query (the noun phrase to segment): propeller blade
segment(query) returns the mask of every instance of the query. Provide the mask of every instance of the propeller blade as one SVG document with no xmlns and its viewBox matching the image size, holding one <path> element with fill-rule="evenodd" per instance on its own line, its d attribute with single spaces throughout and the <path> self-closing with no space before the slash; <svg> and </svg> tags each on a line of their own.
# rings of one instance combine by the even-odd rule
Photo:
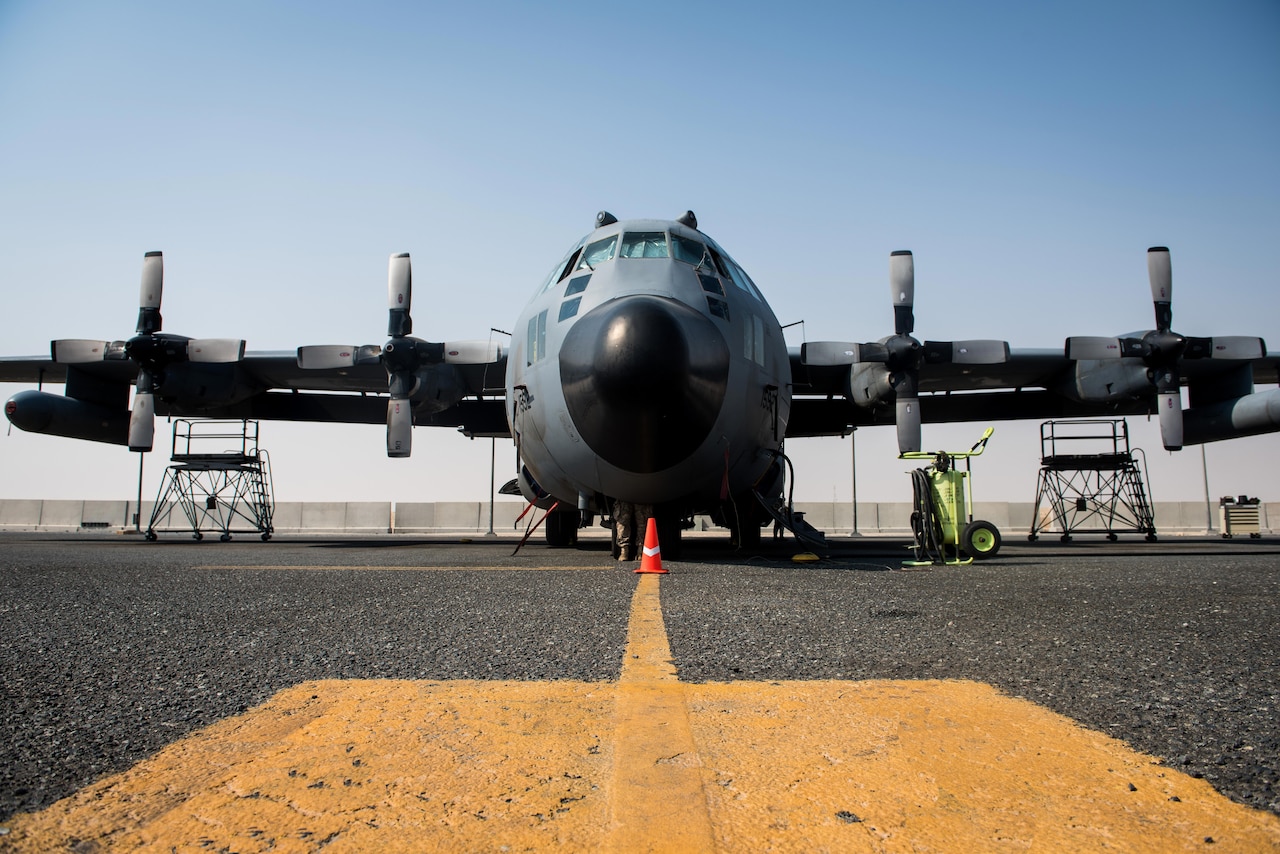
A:
<svg viewBox="0 0 1280 854">
<path fill-rule="evenodd" d="M 246 341 L 238 339 L 193 339 L 187 342 L 187 353 L 189 361 L 200 363 L 231 363 L 241 361 L 244 355 Z"/>
<path fill-rule="evenodd" d="M 136 333 L 140 335 L 149 335 L 160 331 L 162 327 L 162 319 L 160 314 L 163 286 L 163 254 L 159 250 L 145 253 L 142 271 L 139 304 L 139 313 Z"/>
<path fill-rule="evenodd" d="M 1104 360 L 1121 358 L 1126 355 L 1124 341 L 1118 338 L 1087 336 L 1073 336 L 1065 340 L 1065 358 L 1077 361 L 1086 360 Z"/>
<path fill-rule="evenodd" d="M 77 364 L 97 362 L 106 359 L 108 350 L 111 342 L 85 339 L 63 339 L 51 341 L 51 356 L 54 363 L 67 364 Z"/>
<path fill-rule="evenodd" d="M 890 382 L 895 394 L 895 420 L 900 454 L 921 450 L 921 418 L 918 395 L 918 380 L 914 371 L 904 371 L 891 377 Z"/>
<path fill-rule="evenodd" d="M 387 434 L 387 453 L 388 457 L 398 458 L 409 457 L 411 452 L 412 422 L 412 408 L 409 399 L 391 398 L 388 405 Z"/>
<path fill-rule="evenodd" d="M 305 369 L 330 369 L 348 367 L 355 365 L 356 347 L 344 345 L 309 345 L 297 348 L 297 361 L 300 368 Z"/>
<path fill-rule="evenodd" d="M 905 250 L 891 252 L 890 267 L 891 297 L 894 309 L 895 335 L 910 334 L 914 328 L 913 304 L 914 300 L 914 264 L 912 252 Z"/>
<path fill-rule="evenodd" d="M 1181 406 L 1181 395 L 1178 390 L 1158 393 L 1158 410 L 1159 422 L 1163 445 L 1168 450 L 1180 450 L 1183 446 L 1183 412 Z"/>
<path fill-rule="evenodd" d="M 1218 336 L 1210 338 L 1187 338 L 1183 358 L 1209 358 L 1225 360 L 1250 360 L 1263 358 L 1266 353 L 1266 345 L 1264 339 L 1250 336 Z"/>
<path fill-rule="evenodd" d="M 844 342 L 807 342 L 801 345 L 801 362 L 806 365 L 821 366 L 835 366 L 852 364 L 861 360 L 859 357 L 860 345 L 856 343 Z"/>
<path fill-rule="evenodd" d="M 989 340 L 978 339 L 952 342 L 953 352 L 952 361 L 956 364 L 1001 364 L 1008 361 L 1010 348 L 1008 342 L 999 340 Z"/>
<path fill-rule="evenodd" d="M 406 253 L 392 255 L 389 260 L 388 289 L 389 322 L 388 336 L 393 338 L 409 336 L 412 332 L 412 321 L 410 316 L 412 295 L 410 255 Z"/>
<path fill-rule="evenodd" d="M 495 363 L 501 358 L 502 350 L 501 345 L 497 342 L 485 340 L 470 340 L 472 341 L 446 342 L 443 346 L 445 363 L 474 365 Z"/>
<path fill-rule="evenodd" d="M 1147 261 L 1150 284 L 1155 312 L 1156 330 L 1160 332 L 1168 332 L 1172 325 L 1172 311 L 1171 306 L 1172 296 L 1171 265 L 1169 249 L 1165 247 L 1151 247 L 1148 251 Z"/>
<path fill-rule="evenodd" d="M 926 363 L 936 364 L 941 363 L 964 364 L 999 364 L 1009 361 L 1009 346 L 1007 342 L 996 340 L 968 340 L 966 341 L 942 342 L 925 341 L 923 347 L 923 357 Z"/>
<path fill-rule="evenodd" d="M 919 451 L 921 447 L 921 418 L 919 410 L 919 401 L 917 397 L 907 398 L 899 396 L 896 401 L 896 425 L 898 445 L 900 454 Z"/>
<path fill-rule="evenodd" d="M 154 438 L 154 397 L 151 392 L 137 391 L 134 396 L 133 404 L 131 410 L 128 437 L 128 446 L 131 451 L 143 452 L 152 450 Z"/>
</svg>

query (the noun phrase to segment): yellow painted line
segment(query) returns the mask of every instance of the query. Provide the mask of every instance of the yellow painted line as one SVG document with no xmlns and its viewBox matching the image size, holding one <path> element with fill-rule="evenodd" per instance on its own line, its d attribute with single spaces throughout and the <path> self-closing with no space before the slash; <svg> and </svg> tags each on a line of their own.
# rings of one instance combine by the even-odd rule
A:
<svg viewBox="0 0 1280 854">
<path fill-rule="evenodd" d="M 199 570 L 249 570 L 268 571 L 273 570 L 358 571 L 381 571 L 385 570 L 426 572 L 431 571 L 457 572 L 462 571 L 493 572 L 560 571 L 592 571 L 617 570 L 614 564 L 595 566 L 506 566 L 498 567 L 488 566 L 382 565 L 327 565 L 319 564 L 297 565 L 227 565 L 198 565 L 192 568 Z"/>
<path fill-rule="evenodd" d="M 824 850 L 847 851 L 1078 850 L 1258 852 L 1280 850 L 1280 818 L 1230 802 L 1210 786 L 1052 712 L 979 683 L 959 681 L 794 682 L 691 684 L 677 681 L 658 600 L 660 576 L 644 576 L 635 589 L 623 672 L 618 683 L 353 680 L 310 682 L 282 691 L 264 705 L 182 739 L 127 771 L 100 781 L 38 813 L 13 816 L 0 847 L 16 851 L 83 850 L 389 851 L 518 850 Z"/>
<path fill-rule="evenodd" d="M 611 796 L 610 849 L 621 852 L 646 851 L 710 851 L 713 846 L 713 836 L 699 754 L 691 732 L 684 687 L 677 680 L 661 610 L 659 595 L 659 575 L 642 575 L 633 597 L 626 650 L 617 689 L 613 786 Z"/>
</svg>

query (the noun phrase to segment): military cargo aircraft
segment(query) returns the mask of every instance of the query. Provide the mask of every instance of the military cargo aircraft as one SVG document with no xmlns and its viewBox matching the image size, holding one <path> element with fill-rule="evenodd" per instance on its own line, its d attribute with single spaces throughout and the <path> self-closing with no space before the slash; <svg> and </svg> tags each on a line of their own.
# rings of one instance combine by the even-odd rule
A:
<svg viewBox="0 0 1280 854">
<path fill-rule="evenodd" d="M 151 449 L 155 415 L 386 424 L 388 456 L 409 456 L 413 426 L 448 426 L 471 436 L 511 437 L 517 449 L 517 473 L 507 489 L 548 511 L 545 532 L 551 545 L 572 545 L 580 527 L 611 516 L 617 501 L 651 505 L 669 557 L 678 554 L 680 531 L 696 513 L 709 515 L 746 548 L 758 544 L 761 526 L 782 509 L 787 466 L 783 443 L 790 437 L 844 435 L 862 425 L 895 424 L 900 452 L 919 451 L 922 423 L 1157 413 L 1166 449 L 1280 430 L 1280 388 L 1257 392 L 1254 385 L 1277 383 L 1280 361 L 1257 336 L 1185 337 L 1172 330 L 1172 278 L 1168 248 L 1147 250 L 1156 329 L 1107 338 L 1074 337 L 1052 350 L 1012 350 L 1004 340 L 919 341 L 914 334 L 914 264 L 911 252 L 892 252 L 889 272 L 893 333 L 876 342 L 814 342 L 788 348 L 778 320 L 755 282 L 688 212 L 674 221 L 618 219 L 601 211 L 591 232 L 575 243 L 538 286 L 507 341 L 430 342 L 413 336 L 411 266 L 407 253 L 390 258 L 388 340 L 381 344 L 310 345 L 291 352 L 246 352 L 243 340 L 190 338 L 162 331 L 163 258 L 157 251 L 145 254 L 137 332 L 129 340 L 53 340 L 50 358 L 0 358 L 0 381 L 65 383 L 65 394 L 23 390 L 6 401 L 5 416 L 22 430 Z"/>
</svg>

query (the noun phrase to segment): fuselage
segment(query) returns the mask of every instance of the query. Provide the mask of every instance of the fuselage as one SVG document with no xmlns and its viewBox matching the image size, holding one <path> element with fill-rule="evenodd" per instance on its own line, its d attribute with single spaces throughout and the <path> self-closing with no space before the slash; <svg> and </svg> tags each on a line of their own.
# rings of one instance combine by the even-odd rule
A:
<svg viewBox="0 0 1280 854">
<path fill-rule="evenodd" d="M 507 360 L 507 417 L 524 471 L 540 490 L 570 506 L 600 508 L 605 499 L 700 509 L 757 485 L 776 465 L 791 402 L 790 367 L 781 326 L 755 284 L 724 250 L 690 223 L 655 220 L 616 221 L 602 213 L 600 226 L 576 243 L 542 283 L 517 322 Z"/>
</svg>

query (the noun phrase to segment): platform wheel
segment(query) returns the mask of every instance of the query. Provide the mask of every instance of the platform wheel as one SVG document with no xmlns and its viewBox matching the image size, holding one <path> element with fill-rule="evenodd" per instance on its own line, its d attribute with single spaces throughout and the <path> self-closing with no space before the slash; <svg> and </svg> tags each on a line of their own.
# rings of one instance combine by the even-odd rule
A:
<svg viewBox="0 0 1280 854">
<path fill-rule="evenodd" d="M 1233 535 L 1229 533 L 1225 532 L 1220 536 L 1224 539 L 1231 539 Z"/>
<path fill-rule="evenodd" d="M 149 530 L 145 534 L 145 539 L 152 542 L 156 541 L 158 538 L 157 534 L 153 531 Z"/>
<path fill-rule="evenodd" d="M 1118 536 L 1114 533 L 1108 533 L 1107 537 L 1108 541 L 1112 542 L 1116 542 L 1118 540 Z"/>
<path fill-rule="evenodd" d="M 1147 542 L 1155 542 L 1159 539 L 1155 533 L 1148 533 L 1145 538 Z"/>
<path fill-rule="evenodd" d="M 962 534 L 961 545 L 963 551 L 976 560 L 984 560 L 995 556 L 998 552 L 1002 542 L 1000 533 L 995 525 L 985 520 L 976 520 L 969 523 Z"/>
<path fill-rule="evenodd" d="M 272 536 L 271 532 L 263 532 L 261 535 L 261 540 L 264 542 L 269 542 Z"/>
<path fill-rule="evenodd" d="M 1027 538 L 1029 542 L 1035 542 L 1039 539 L 1038 535 L 1033 533 L 1028 535 Z"/>
<path fill-rule="evenodd" d="M 204 537 L 202 532 L 198 531 L 193 533 L 193 539 L 197 541 L 202 541 Z"/>
<path fill-rule="evenodd" d="M 1072 537 L 1068 534 L 1063 534 L 1060 538 L 1060 542 L 1067 543 L 1072 541 Z"/>
<path fill-rule="evenodd" d="M 232 537 L 229 533 L 224 533 L 220 535 L 220 541 L 225 543 L 231 541 Z"/>
</svg>

